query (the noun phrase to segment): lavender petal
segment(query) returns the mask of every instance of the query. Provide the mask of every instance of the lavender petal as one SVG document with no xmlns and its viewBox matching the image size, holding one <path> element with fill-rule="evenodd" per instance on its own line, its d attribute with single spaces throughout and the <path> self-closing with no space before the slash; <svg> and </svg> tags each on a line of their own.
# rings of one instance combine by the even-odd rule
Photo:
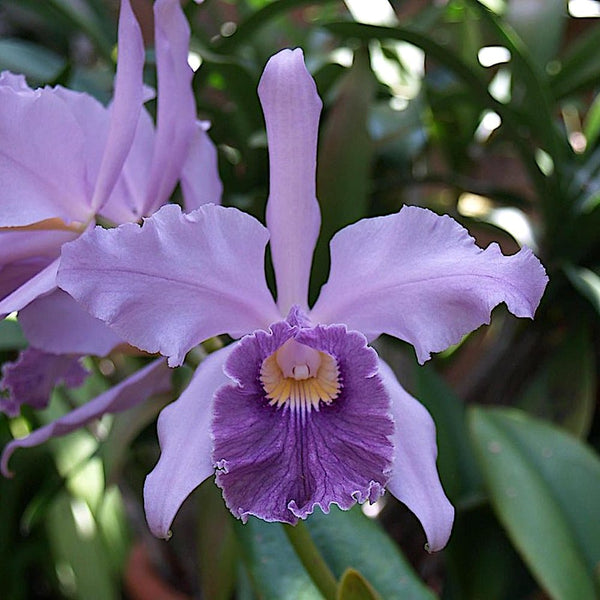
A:
<svg viewBox="0 0 600 600">
<path fill-rule="evenodd" d="M 44 409 L 48 405 L 51 393 L 55 386 L 61 383 L 70 388 L 81 386 L 89 373 L 81 364 L 78 356 L 49 354 L 38 349 L 31 347 L 23 351 L 16 362 L 4 364 L 2 370 L 2 378 L 0 385 L 7 393 L 7 397 L 0 397 L 0 410 L 12 417 L 17 416 L 20 412 L 20 408 L 24 403 L 36 409 Z"/>
<path fill-rule="evenodd" d="M 372 339 L 384 332 L 411 343 L 415 348 L 419 362 L 426 362 L 432 352 L 439 352 L 460 341 L 463 336 L 489 321 L 492 308 L 504 301 L 512 313 L 519 317 L 532 317 L 543 293 L 548 279 L 541 264 L 527 247 L 512 256 L 504 256 L 496 244 L 491 244 L 485 251 L 478 247 L 465 229 L 448 216 L 441 216 L 422 208 L 405 206 L 395 215 L 362 220 L 337 233 L 331 243 L 331 273 L 309 317 L 316 322 L 342 322 Z"/>
<path fill-rule="evenodd" d="M 446 545 L 450 535 L 454 518 L 454 509 L 447 498 L 441 485 L 436 466 L 437 451 L 435 429 L 435 425 L 427 410 L 401 387 L 390 367 L 381 360 L 379 372 L 386 390 L 391 398 L 391 410 L 395 421 L 394 444 L 394 461 L 392 474 L 388 486 L 388 491 L 405 504 L 418 517 L 425 531 L 430 552 L 440 550 Z"/>
<path fill-rule="evenodd" d="M 11 473 L 8 467 L 9 460 L 16 449 L 37 446 L 51 438 L 65 435 L 108 413 L 116 413 L 124 411 L 142 402 L 152 395 L 167 392 L 171 387 L 170 372 L 164 359 L 160 359 L 151 363 L 131 376 L 104 393 L 53 422 L 36 430 L 24 438 L 16 439 L 5 446 L 0 459 L 0 470 L 4 476 L 10 477 Z"/>
<path fill-rule="evenodd" d="M 223 364 L 236 345 L 232 345 L 209 355 L 199 366 L 192 380 L 180 397 L 161 412 L 158 422 L 158 434 L 161 450 L 161 456 L 153 471 L 147 476 L 144 488 L 144 499 L 146 515 L 150 529 L 157 537 L 168 538 L 172 522 L 180 506 L 190 493 L 205 479 L 212 475 L 214 470 L 210 458 L 212 443 L 210 428 L 213 399 L 216 389 L 228 381 L 223 371 Z"/>
<path fill-rule="evenodd" d="M 270 59 L 266 66 L 260 82 L 258 91 L 265 117 L 269 150 L 270 188 L 266 219 L 271 238 L 271 250 L 277 283 L 278 305 L 283 315 L 295 304 L 307 309 L 308 287 L 313 252 L 320 226 L 320 212 L 315 193 L 317 136 L 319 119 L 322 103 L 317 93 L 315 83 L 305 67 L 301 49 L 281 51 Z"/>
<path fill-rule="evenodd" d="M 92 315 L 108 324 L 128 342 L 151 353 L 159 352 L 169 358 L 171 366 L 180 365 L 189 350 L 204 339 L 226 332 L 236 337 L 277 320 L 278 314 L 264 278 L 264 250 L 267 240 L 267 230 L 251 217 L 235 209 L 208 205 L 186 215 L 176 205 L 165 205 L 142 225 L 128 224 L 109 230 L 98 227 L 63 247 L 59 275 L 59 285 L 81 303 Z"/>
</svg>

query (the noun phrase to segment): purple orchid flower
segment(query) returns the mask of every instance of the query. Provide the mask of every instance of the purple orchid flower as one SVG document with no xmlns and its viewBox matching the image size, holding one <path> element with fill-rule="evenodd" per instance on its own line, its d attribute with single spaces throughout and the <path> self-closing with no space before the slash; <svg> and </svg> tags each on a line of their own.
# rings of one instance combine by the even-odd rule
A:
<svg viewBox="0 0 600 600">
<path fill-rule="evenodd" d="M 61 87 L 30 89 L 22 76 L 5 72 L 0 75 L 0 180 L 3 192 L 0 207 L 0 318 L 19 310 L 18 318 L 30 346 L 16 363 L 6 366 L 0 387 L 8 391 L 8 398 L 0 399 L 0 409 L 15 415 L 24 402 L 39 408 L 47 404 L 53 384 L 60 380 L 73 385 L 81 381 L 80 354 L 106 355 L 123 340 L 77 304 L 70 296 L 55 286 L 62 244 L 77 238 L 100 217 L 114 225 L 137 221 L 167 202 L 176 184 L 180 179 L 187 211 L 220 199 L 221 183 L 218 174 L 215 148 L 196 117 L 195 101 L 191 85 L 192 71 L 187 63 L 190 30 L 178 0 L 157 0 L 154 6 L 158 94 L 156 129 L 144 108 L 143 78 L 144 52 L 140 28 L 128 0 L 122 0 L 119 22 L 119 55 L 113 103 L 107 108 L 85 93 L 74 92 Z M 43 383 L 38 390 L 22 385 L 23 381 Z M 64 377 L 63 372 L 78 372 L 78 377 Z"/>
<path fill-rule="evenodd" d="M 182 397 L 162 411 L 157 424 L 162 456 L 145 483 L 145 505 L 149 526 L 156 536 L 166 537 L 177 510 L 191 491 L 214 472 L 231 513 L 245 521 L 250 514 L 266 520 L 292 523 L 309 515 L 317 505 L 326 513 L 333 502 L 345 510 L 356 502 L 373 501 L 387 489 L 413 511 L 423 524 L 431 551 L 444 547 L 450 534 L 454 511 L 442 489 L 436 469 L 435 425 L 425 408 L 401 388 L 392 371 L 367 343 L 384 332 L 413 344 L 421 363 L 489 320 L 492 308 L 503 301 L 514 315 L 532 317 L 546 285 L 545 270 L 529 249 L 504 257 L 495 244 L 483 251 L 456 221 L 417 207 L 404 207 L 396 214 L 357 222 L 336 234 L 331 243 L 331 274 L 313 308 L 307 304 L 311 260 L 320 225 L 320 214 L 315 195 L 316 144 L 321 102 L 299 50 L 283 50 L 268 61 L 258 92 L 265 113 L 270 159 L 270 193 L 266 213 L 267 227 L 238 209 L 207 205 L 185 216 L 177 206 L 165 206 L 142 225 L 128 224 L 112 230 L 95 229 L 63 248 L 58 284 L 133 345 L 168 356 L 170 366 L 180 365 L 189 350 L 204 339 L 226 333 L 239 340 L 204 359 Z M 269 241 L 277 285 L 277 304 L 266 286 L 263 254 Z"/>
<path fill-rule="evenodd" d="M 0 266 L 2 277 L 0 316 L 20 310 L 38 298 L 54 291 L 61 246 L 81 234 L 99 216 L 114 224 L 136 221 L 151 214 L 167 201 L 180 177 L 188 211 L 208 202 L 219 202 L 221 188 L 216 168 L 216 153 L 201 124 L 196 121 L 194 97 L 191 87 L 192 72 L 187 63 L 189 27 L 177 0 L 158 0 L 154 6 L 156 29 L 155 35 L 158 82 L 158 110 L 156 131 L 148 113 L 142 109 L 144 94 L 142 75 L 144 55 L 141 32 L 128 0 L 122 0 L 119 24 L 119 55 L 113 103 L 107 108 L 88 95 L 59 87 L 31 90 L 23 77 L 5 72 L 0 77 L 0 138 L 3 150 L 0 154 L 0 180 L 2 184 L 2 202 L 0 206 Z M 64 310 L 56 302 L 43 308 L 60 320 L 61 335 L 37 335 L 35 326 L 29 328 L 27 312 L 21 315 L 26 334 L 31 329 L 30 342 L 51 352 L 62 352 L 66 346 L 81 346 L 76 341 L 70 343 Z M 191 170 L 185 159 L 199 155 L 208 158 Z M 104 354 L 107 342 L 83 351 Z"/>
</svg>

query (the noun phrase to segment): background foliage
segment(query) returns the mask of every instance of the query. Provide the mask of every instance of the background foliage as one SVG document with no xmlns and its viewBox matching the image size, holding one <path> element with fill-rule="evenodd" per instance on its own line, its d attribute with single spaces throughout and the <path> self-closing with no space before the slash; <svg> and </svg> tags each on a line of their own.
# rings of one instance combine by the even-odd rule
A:
<svg viewBox="0 0 600 600">
<path fill-rule="evenodd" d="M 197 71 L 194 82 L 200 116 L 211 121 L 225 191 L 224 202 L 263 217 L 268 179 L 266 136 L 255 88 L 267 58 L 283 47 L 302 46 L 324 102 L 319 149 L 318 192 L 324 218 L 311 292 L 314 298 L 328 270 L 327 240 L 341 227 L 362 217 L 390 213 L 406 202 L 453 215 L 485 246 L 494 239 L 509 254 L 523 243 L 533 247 L 547 269 L 551 280 L 534 322 L 519 322 L 499 307 L 490 326 L 479 330 L 423 368 L 417 366 L 412 350 L 395 341 L 379 339 L 378 351 L 391 363 L 405 386 L 428 407 L 438 425 L 439 469 L 446 491 L 457 509 L 456 525 L 447 549 L 429 556 L 417 520 L 391 497 L 365 511 L 312 515 L 306 525 L 336 577 L 347 571 L 340 598 L 442 599 L 526 599 L 591 600 L 600 597 L 600 478 L 597 368 L 600 342 L 600 20 L 573 17 L 585 2 L 476 0 L 349 2 L 334 0 L 207 0 L 203 5 L 186 4 L 193 34 L 190 62 Z M 155 416 L 170 398 L 159 398 L 88 429 L 14 456 L 15 479 L 0 481 L 0 595 L 9 599 L 60 598 L 94 599 L 171 597 L 270 599 L 321 598 L 279 526 L 254 520 L 243 527 L 227 513 L 212 482 L 202 486 L 185 505 L 174 526 L 175 536 L 169 544 L 152 539 L 146 528 L 141 507 L 142 480 L 157 459 Z M 117 4 L 106 0 L 0 0 L 0 68 L 25 73 L 31 85 L 61 84 L 108 100 L 115 66 Z M 116 356 L 88 362 L 95 375 L 76 392 L 56 389 L 50 409 L 11 420 L 0 416 L 0 444 L 52 419 L 135 369 L 135 359 Z M 25 343 L 14 320 L 0 322 L 0 360 L 13 360 Z M 137 0 L 136 9 L 146 25 L 148 64 L 152 64 L 151 1 Z M 175 390 L 185 385 L 190 372 L 183 367 L 173 374 Z"/>
</svg>

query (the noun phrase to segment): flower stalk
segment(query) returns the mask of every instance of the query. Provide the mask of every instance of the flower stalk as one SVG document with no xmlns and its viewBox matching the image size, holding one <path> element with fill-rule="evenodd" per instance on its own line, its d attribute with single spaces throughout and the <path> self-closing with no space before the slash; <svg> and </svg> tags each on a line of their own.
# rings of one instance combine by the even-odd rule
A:
<svg viewBox="0 0 600 600">
<path fill-rule="evenodd" d="M 335 577 L 324 560 L 312 539 L 306 527 L 303 522 L 299 521 L 294 525 L 284 523 L 283 528 L 286 535 L 303 565 L 311 578 L 326 600 L 336 600 L 338 583 Z"/>
</svg>

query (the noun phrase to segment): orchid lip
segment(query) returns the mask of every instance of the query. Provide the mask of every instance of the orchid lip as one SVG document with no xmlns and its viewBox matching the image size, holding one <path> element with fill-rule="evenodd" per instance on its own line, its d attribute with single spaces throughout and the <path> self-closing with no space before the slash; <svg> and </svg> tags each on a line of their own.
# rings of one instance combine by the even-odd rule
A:
<svg viewBox="0 0 600 600">
<path fill-rule="evenodd" d="M 290 339 L 277 350 L 263 361 L 260 372 L 260 380 L 269 405 L 300 412 L 304 414 L 314 409 L 318 411 L 321 402 L 327 405 L 331 404 L 339 395 L 342 388 L 339 369 L 336 359 L 328 353 L 320 351 Z"/>
</svg>

